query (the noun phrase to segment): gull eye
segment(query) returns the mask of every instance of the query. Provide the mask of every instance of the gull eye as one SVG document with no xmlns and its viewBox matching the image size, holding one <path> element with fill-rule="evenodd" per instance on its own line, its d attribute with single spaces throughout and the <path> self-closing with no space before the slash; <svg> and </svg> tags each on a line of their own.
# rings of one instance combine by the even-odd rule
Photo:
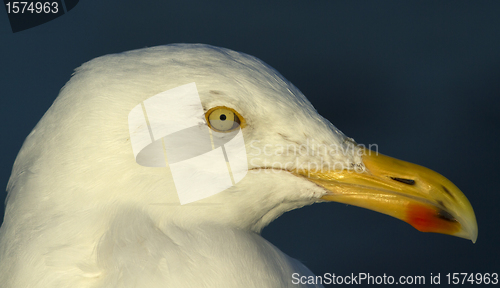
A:
<svg viewBox="0 0 500 288">
<path fill-rule="evenodd" d="M 239 127 L 244 127 L 242 124 L 242 117 L 234 110 L 230 108 L 226 107 L 215 107 L 206 112 L 206 119 L 208 124 L 210 128 L 218 132 L 229 132 Z"/>
</svg>

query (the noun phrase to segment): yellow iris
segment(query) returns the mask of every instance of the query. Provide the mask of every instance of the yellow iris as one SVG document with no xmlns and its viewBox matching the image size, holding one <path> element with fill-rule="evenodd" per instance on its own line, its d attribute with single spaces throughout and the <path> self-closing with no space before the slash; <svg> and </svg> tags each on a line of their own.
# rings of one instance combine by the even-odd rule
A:
<svg viewBox="0 0 500 288">
<path fill-rule="evenodd" d="M 241 117 L 237 112 L 230 108 L 226 107 L 216 107 L 209 110 L 206 114 L 207 122 L 212 129 L 218 132 L 229 132 L 234 130 L 241 126 L 243 127 Z"/>
</svg>

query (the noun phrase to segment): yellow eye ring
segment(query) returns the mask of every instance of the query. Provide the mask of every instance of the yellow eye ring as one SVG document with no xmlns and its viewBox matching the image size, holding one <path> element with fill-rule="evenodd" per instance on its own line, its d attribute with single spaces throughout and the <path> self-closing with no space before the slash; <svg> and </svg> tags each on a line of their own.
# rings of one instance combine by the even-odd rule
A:
<svg viewBox="0 0 500 288">
<path fill-rule="evenodd" d="M 205 114 L 206 122 L 211 129 L 217 132 L 230 132 L 238 128 L 244 128 L 246 125 L 244 118 L 237 112 L 233 109 L 228 107 L 223 106 L 220 106 L 209 109 Z"/>
</svg>

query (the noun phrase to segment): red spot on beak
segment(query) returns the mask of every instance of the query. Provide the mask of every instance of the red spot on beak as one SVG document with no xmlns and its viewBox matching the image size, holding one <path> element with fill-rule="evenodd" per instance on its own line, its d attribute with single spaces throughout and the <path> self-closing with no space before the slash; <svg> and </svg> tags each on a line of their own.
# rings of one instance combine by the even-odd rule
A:
<svg viewBox="0 0 500 288">
<path fill-rule="evenodd" d="M 457 220 L 442 217 L 439 212 L 438 208 L 432 206 L 421 204 L 410 204 L 407 210 L 407 213 L 405 221 L 421 232 L 431 232 L 447 234 L 452 235 L 460 230 L 460 225 Z"/>
</svg>

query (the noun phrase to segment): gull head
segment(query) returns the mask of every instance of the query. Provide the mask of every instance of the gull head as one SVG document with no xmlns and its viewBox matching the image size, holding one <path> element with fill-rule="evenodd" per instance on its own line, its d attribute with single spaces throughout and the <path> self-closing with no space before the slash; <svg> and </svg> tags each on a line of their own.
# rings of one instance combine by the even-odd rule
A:
<svg viewBox="0 0 500 288">
<path fill-rule="evenodd" d="M 9 194 L 5 225 L 63 233 L 67 223 L 78 223 L 71 233 L 89 229 L 95 236 L 105 230 L 117 215 L 124 213 L 145 215 L 161 229 L 168 226 L 189 227 L 213 225 L 259 232 L 272 221 L 287 211 L 319 202 L 334 201 L 363 207 L 401 219 L 421 231 L 442 233 L 475 240 L 477 236 L 477 225 L 472 207 L 461 191 L 445 177 L 426 168 L 386 156 L 356 143 L 319 114 L 303 94 L 275 70 L 257 58 L 230 50 L 206 45 L 178 44 L 143 49 L 100 57 L 82 65 L 62 89 L 59 96 L 27 138 L 16 160 L 8 187 Z M 210 145 L 209 152 L 217 150 L 228 172 L 230 184 L 209 196 L 183 204 L 175 176 L 178 172 L 175 148 L 182 144 L 191 145 L 206 140 Z M 154 119 L 147 118 L 150 109 L 168 116 L 167 123 L 194 123 L 191 128 L 209 137 L 202 140 L 188 136 L 169 149 L 168 138 L 154 137 Z M 130 122 L 131 112 L 135 110 L 146 119 L 142 128 L 164 153 L 146 154 L 145 158 L 157 157 L 164 165 L 142 165 L 134 148 L 136 136 Z M 161 93 L 188 86 L 194 88 L 199 98 L 199 109 L 163 108 L 148 101 Z M 223 180 L 206 180 L 211 171 L 220 170 L 220 163 L 204 161 L 196 167 L 184 166 L 183 175 L 189 178 L 188 184 L 198 181 L 196 193 L 201 194 Z M 230 147 L 226 143 L 241 136 L 244 165 L 232 166 Z"/>
</svg>

